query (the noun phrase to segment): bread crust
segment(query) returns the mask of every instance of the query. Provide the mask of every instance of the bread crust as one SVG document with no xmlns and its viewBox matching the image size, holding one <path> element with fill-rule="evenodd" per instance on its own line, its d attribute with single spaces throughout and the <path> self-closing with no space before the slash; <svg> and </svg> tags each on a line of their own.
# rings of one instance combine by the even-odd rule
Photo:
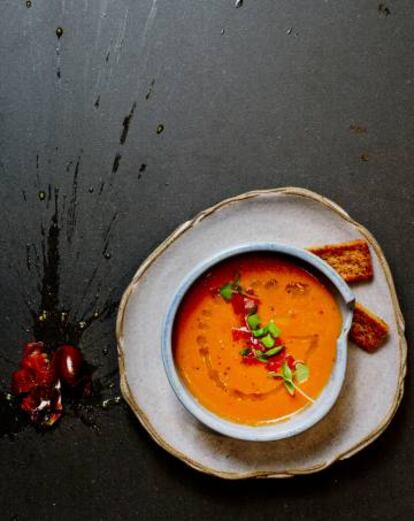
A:
<svg viewBox="0 0 414 521">
<path fill-rule="evenodd" d="M 333 267 L 344 280 L 349 283 L 363 281 L 367 281 L 373 279 L 373 271 L 372 260 L 368 244 L 363 240 L 356 240 L 347 242 L 335 244 L 330 244 L 319 247 L 312 247 L 307 249 L 312 253 L 318 256 Z"/>
<path fill-rule="evenodd" d="M 349 336 L 350 340 L 366 351 L 371 352 L 375 352 L 385 341 L 389 333 L 389 328 L 386 322 L 364 306 L 358 302 L 355 305 L 353 320 Z"/>
</svg>

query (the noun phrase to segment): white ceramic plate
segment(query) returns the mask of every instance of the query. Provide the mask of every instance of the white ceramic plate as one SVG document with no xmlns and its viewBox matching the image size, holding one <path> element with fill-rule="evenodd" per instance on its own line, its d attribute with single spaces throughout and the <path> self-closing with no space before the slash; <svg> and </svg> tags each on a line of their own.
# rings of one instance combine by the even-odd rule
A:
<svg viewBox="0 0 414 521">
<path fill-rule="evenodd" d="M 379 436 L 390 422 L 401 400 L 406 369 L 406 342 L 404 336 L 404 323 L 399 307 L 389 267 L 378 244 L 369 232 L 353 220 L 337 205 L 315 193 L 297 188 L 282 188 L 274 190 L 251 192 L 225 201 L 205 211 L 181 226 L 154 251 L 139 268 L 123 297 L 118 313 L 117 334 L 122 393 L 143 425 L 160 446 L 198 470 L 224 478 L 235 479 L 251 477 L 285 477 L 319 471 L 338 460 L 352 456 Z M 205 428 L 184 409 L 170 387 L 161 362 L 161 325 L 168 305 L 177 286 L 194 267 L 219 251 L 245 241 L 276 241 L 299 247 L 305 247 L 345 241 L 362 237 L 369 242 L 374 264 L 374 281 L 352 287 L 357 299 L 386 320 L 390 327 L 390 335 L 386 344 L 376 353 L 371 355 L 350 344 L 348 367 L 344 388 L 336 404 L 327 417 L 308 431 L 288 440 L 263 443 L 248 442 L 227 438 Z"/>
</svg>

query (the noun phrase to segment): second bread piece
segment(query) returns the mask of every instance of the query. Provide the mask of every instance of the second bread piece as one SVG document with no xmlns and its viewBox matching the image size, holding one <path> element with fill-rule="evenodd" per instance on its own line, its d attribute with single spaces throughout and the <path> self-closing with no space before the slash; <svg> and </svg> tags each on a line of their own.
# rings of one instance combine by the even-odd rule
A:
<svg viewBox="0 0 414 521">
<path fill-rule="evenodd" d="M 352 325 L 350 332 L 350 339 L 360 347 L 369 352 L 374 352 L 384 343 L 389 333 L 389 328 L 385 321 L 359 303 L 357 302 L 355 306 Z"/>
<path fill-rule="evenodd" d="M 372 280 L 373 274 L 373 269 L 371 256 L 367 242 L 363 240 L 357 240 L 348 242 L 308 248 L 308 250 L 321 258 L 333 267 L 344 280 L 349 283 L 352 282 Z"/>
</svg>

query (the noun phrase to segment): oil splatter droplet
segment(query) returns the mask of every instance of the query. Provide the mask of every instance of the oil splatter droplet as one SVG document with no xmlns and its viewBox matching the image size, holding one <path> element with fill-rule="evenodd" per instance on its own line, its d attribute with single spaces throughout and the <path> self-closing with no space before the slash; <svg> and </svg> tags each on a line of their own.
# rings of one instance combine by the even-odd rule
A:
<svg viewBox="0 0 414 521">
<path fill-rule="evenodd" d="M 223 27 L 220 32 L 221 35 L 224 35 L 225 34 L 225 30 Z"/>
<path fill-rule="evenodd" d="M 113 164 L 112 169 L 112 173 L 115 174 L 118 170 L 122 156 L 120 155 L 122 154 L 116 153 Z"/>
<path fill-rule="evenodd" d="M 147 100 L 151 97 L 153 90 L 153 88 L 155 84 L 155 79 L 153 79 L 150 84 L 149 91 L 148 89 L 146 96 L 145 94 L 145 99 Z"/>
<path fill-rule="evenodd" d="M 26 3 L 25 2 L 27 8 L 31 8 L 32 7 L 32 3 L 31 0 L 27 0 Z"/>
<path fill-rule="evenodd" d="M 378 11 L 381 15 L 388 16 L 392 13 L 391 12 L 387 5 L 383 3 L 380 3 L 378 6 Z"/>
<path fill-rule="evenodd" d="M 163 124 L 159 124 L 157 127 L 156 132 L 157 134 L 161 134 L 164 130 L 164 126 Z"/>
<path fill-rule="evenodd" d="M 45 200 L 46 196 L 46 193 L 43 191 L 39 191 L 38 196 L 40 201 L 41 201 Z"/>
<path fill-rule="evenodd" d="M 109 349 L 106 347 L 105 346 L 102 350 L 103 355 L 107 356 L 109 352 Z"/>
<path fill-rule="evenodd" d="M 93 193 L 94 191 L 94 187 L 92 186 L 90 186 L 88 190 L 89 193 Z"/>
<path fill-rule="evenodd" d="M 124 119 L 122 124 L 123 128 L 120 139 L 120 144 L 124 144 L 127 138 L 128 133 L 131 121 L 133 117 L 136 106 L 136 102 L 134 102 L 129 113 Z"/>
<path fill-rule="evenodd" d="M 359 135 L 367 133 L 367 127 L 363 125 L 354 124 L 354 123 L 350 125 L 350 129 L 354 135 Z"/>
<path fill-rule="evenodd" d="M 361 161 L 365 162 L 369 161 L 369 157 L 367 153 L 362 153 L 360 157 Z"/>
<path fill-rule="evenodd" d="M 111 253 L 107 251 L 105 251 L 104 254 L 104 258 L 108 260 L 111 259 Z"/>
<path fill-rule="evenodd" d="M 146 166 L 148 166 L 144 163 L 142 163 L 139 169 L 139 172 L 144 172 L 146 170 Z"/>
<path fill-rule="evenodd" d="M 56 30 L 56 34 L 59 40 L 62 37 L 63 33 L 64 32 L 62 27 L 60 26 L 58 26 Z"/>
<path fill-rule="evenodd" d="M 243 6 L 243 1 L 245 0 L 236 0 L 235 5 L 236 8 L 239 8 Z"/>
<path fill-rule="evenodd" d="M 98 96 L 94 104 L 95 108 L 98 109 L 100 104 L 100 96 Z"/>
</svg>

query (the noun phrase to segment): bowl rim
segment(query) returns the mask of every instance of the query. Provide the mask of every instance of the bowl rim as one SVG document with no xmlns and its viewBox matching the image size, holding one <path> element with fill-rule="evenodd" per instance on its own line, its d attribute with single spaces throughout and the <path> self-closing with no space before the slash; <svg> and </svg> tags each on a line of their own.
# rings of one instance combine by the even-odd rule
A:
<svg viewBox="0 0 414 521">
<path fill-rule="evenodd" d="M 355 297 L 348 285 L 330 265 L 306 249 L 271 241 L 273 242 L 251 242 L 238 245 L 222 250 L 195 266 L 179 283 L 169 304 L 161 327 L 161 353 L 164 369 L 171 388 L 185 409 L 204 425 L 225 436 L 246 441 L 273 441 L 289 438 L 307 430 L 323 419 L 336 402 L 342 388 L 345 376 L 347 363 L 347 338 L 352 322 Z M 342 329 L 337 341 L 337 354 L 334 366 L 329 380 L 315 402 L 294 414 L 286 421 L 281 420 L 258 426 L 236 423 L 216 415 L 201 404 L 187 388 L 179 376 L 175 364 L 172 351 L 172 334 L 176 314 L 185 295 L 194 282 L 206 271 L 224 260 L 242 254 L 256 252 L 269 252 L 293 257 L 311 266 L 325 276 L 335 289 L 341 301 Z"/>
</svg>

